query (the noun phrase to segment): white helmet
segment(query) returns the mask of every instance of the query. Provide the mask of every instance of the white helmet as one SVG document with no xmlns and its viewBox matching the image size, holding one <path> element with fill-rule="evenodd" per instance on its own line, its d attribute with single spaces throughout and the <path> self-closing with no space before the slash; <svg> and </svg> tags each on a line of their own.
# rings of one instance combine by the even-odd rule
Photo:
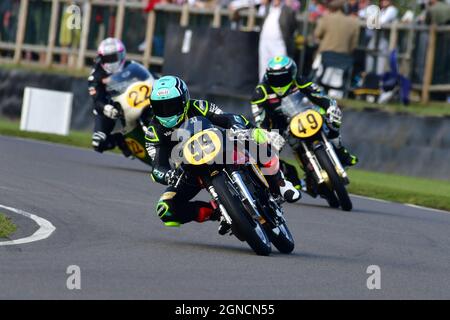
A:
<svg viewBox="0 0 450 320">
<path fill-rule="evenodd" d="M 102 68 L 108 73 L 111 74 L 115 73 L 121 70 L 125 62 L 126 54 L 126 50 L 124 45 L 121 40 L 114 38 L 107 38 L 101 42 L 98 48 L 98 54 Z"/>
</svg>

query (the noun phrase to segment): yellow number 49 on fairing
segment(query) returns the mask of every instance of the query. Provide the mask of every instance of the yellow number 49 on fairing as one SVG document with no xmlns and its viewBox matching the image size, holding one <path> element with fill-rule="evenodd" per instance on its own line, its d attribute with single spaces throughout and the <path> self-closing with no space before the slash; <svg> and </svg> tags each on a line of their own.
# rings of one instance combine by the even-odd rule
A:
<svg viewBox="0 0 450 320">
<path fill-rule="evenodd" d="M 299 114 L 292 118 L 290 125 L 290 129 L 293 135 L 299 138 L 307 138 L 311 137 L 317 133 L 321 128 L 323 124 L 323 119 L 321 114 L 314 110 L 310 109 L 306 111 Z"/>
</svg>

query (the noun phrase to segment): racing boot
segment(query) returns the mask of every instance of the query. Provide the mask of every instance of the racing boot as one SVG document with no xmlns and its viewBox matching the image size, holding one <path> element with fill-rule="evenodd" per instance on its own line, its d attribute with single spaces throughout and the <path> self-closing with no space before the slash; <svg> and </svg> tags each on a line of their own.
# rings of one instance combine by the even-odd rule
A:
<svg viewBox="0 0 450 320">
<path fill-rule="evenodd" d="M 113 135 L 117 146 L 122 152 L 125 157 L 128 158 L 132 156 L 133 154 L 129 148 L 122 134 L 120 133 L 116 133 Z"/>
<path fill-rule="evenodd" d="M 216 221 L 220 221 L 220 226 L 219 224 L 218 232 L 220 235 L 224 235 L 228 233 L 231 229 L 231 225 L 227 223 L 223 216 L 222 215 L 220 210 L 215 201 L 211 201 L 210 203 L 212 208 L 204 207 L 200 208 L 199 213 L 199 217 L 202 216 L 203 218 L 201 219 L 197 218 L 197 222 L 200 222 L 199 220 L 203 220 L 201 222 L 206 221 L 207 220 Z"/>
<path fill-rule="evenodd" d="M 227 222 L 223 216 L 221 216 L 220 219 L 220 224 L 218 230 L 218 232 L 220 235 L 224 235 L 230 232 L 231 230 L 231 225 Z"/>
<path fill-rule="evenodd" d="M 345 147 L 341 145 L 342 146 L 338 147 L 335 148 L 336 152 L 337 155 L 342 164 L 346 167 L 348 167 L 353 166 L 357 164 L 359 160 L 356 156 L 356 155 L 351 154 Z"/>
<path fill-rule="evenodd" d="M 269 185 L 270 190 L 272 194 L 280 196 L 286 201 L 290 203 L 293 203 L 299 200 L 301 197 L 300 191 L 289 181 L 285 179 L 283 172 L 280 167 L 280 162 L 278 157 L 274 155 L 271 160 L 263 164 L 264 169 L 267 170 L 267 173 L 263 173 Z"/>
<path fill-rule="evenodd" d="M 294 186 L 297 190 L 302 190 L 302 180 L 299 178 L 298 173 L 296 168 L 292 165 L 283 160 L 280 160 L 280 166 L 283 173 L 285 177 L 287 177 L 289 181 L 291 181 Z"/>
<path fill-rule="evenodd" d="M 279 185 L 280 191 L 281 196 L 289 203 L 293 203 L 297 201 L 301 198 L 301 194 L 300 192 L 290 181 L 283 179 L 283 183 Z"/>
<path fill-rule="evenodd" d="M 294 186 L 290 181 L 286 180 L 281 170 L 274 175 L 265 176 L 267 181 L 268 181 L 271 192 L 276 195 L 280 195 L 284 200 L 290 203 L 293 203 L 297 201 L 301 198 L 301 192 L 296 188 Z"/>
</svg>

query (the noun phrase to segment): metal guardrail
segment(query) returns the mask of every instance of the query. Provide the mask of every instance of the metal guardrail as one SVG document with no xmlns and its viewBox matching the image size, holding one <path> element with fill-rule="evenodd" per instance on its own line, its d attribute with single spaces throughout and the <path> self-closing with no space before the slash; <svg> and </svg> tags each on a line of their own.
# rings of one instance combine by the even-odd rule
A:
<svg viewBox="0 0 450 320">
<path fill-rule="evenodd" d="M 62 5 L 67 0 L 44 0 L 44 2 L 51 3 L 51 11 L 47 44 L 31 44 L 25 43 L 25 36 L 29 5 L 34 0 L 20 0 L 20 4 L 15 42 L 0 42 L 0 51 L 11 51 L 15 54 L 10 58 L 1 58 L 0 61 L 18 64 L 22 63 L 27 64 L 33 63 L 22 58 L 24 51 L 40 53 L 45 53 L 45 59 L 44 66 L 53 66 L 67 68 L 67 66 L 58 64 L 54 59 L 54 55 L 66 54 L 71 56 L 76 63 L 73 67 L 80 70 L 86 68 L 86 59 L 95 57 L 96 51 L 88 49 L 88 41 L 93 17 L 92 13 L 94 8 L 115 8 L 114 16 L 115 22 L 114 37 L 122 38 L 124 32 L 126 11 L 131 10 L 139 10 L 143 11 L 146 5 L 143 1 L 117 0 L 75 0 L 71 2 L 80 6 L 82 11 L 80 41 L 77 47 L 67 47 L 57 46 L 58 26 L 60 22 Z M 418 32 L 429 32 L 429 37 L 423 83 L 414 85 L 414 89 L 422 91 L 422 102 L 426 103 L 429 99 L 430 92 L 450 91 L 450 84 L 438 85 L 432 85 L 433 68 L 436 51 L 436 38 L 438 33 L 450 33 L 450 26 L 430 26 L 394 23 L 383 27 L 375 33 L 389 32 L 389 46 L 391 50 L 399 47 L 399 35 L 402 31 L 407 33 L 405 50 L 399 54 L 400 65 L 405 74 L 409 75 L 413 61 L 414 41 Z M 176 5 L 157 5 L 155 9 L 146 14 L 143 23 L 145 30 L 144 53 L 129 53 L 129 57 L 142 63 L 147 67 L 151 65 L 157 65 L 161 66 L 164 62 L 163 57 L 152 55 L 156 24 L 160 14 L 179 15 L 179 25 L 188 27 L 192 18 L 198 16 L 210 17 L 210 27 L 215 28 L 223 27 L 229 19 L 230 11 L 221 7 L 206 9 L 191 7 L 187 4 L 182 6 Z M 242 31 L 258 31 L 262 20 L 257 17 L 254 7 L 240 11 L 241 22 L 238 28 Z M 302 27 L 301 32 L 305 40 L 314 26 L 305 14 L 299 14 L 297 18 Z M 364 47 L 359 47 L 376 57 L 384 54 L 375 51 L 371 51 Z M 366 26 L 362 21 L 361 28 L 365 30 Z"/>
</svg>

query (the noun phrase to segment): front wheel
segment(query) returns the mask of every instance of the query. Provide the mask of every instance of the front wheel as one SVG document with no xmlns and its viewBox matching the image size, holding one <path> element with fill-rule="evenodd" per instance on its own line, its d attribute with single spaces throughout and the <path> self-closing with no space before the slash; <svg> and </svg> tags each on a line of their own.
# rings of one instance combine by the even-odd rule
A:
<svg viewBox="0 0 450 320">
<path fill-rule="evenodd" d="M 220 201 L 227 211 L 232 220 L 233 226 L 232 225 L 233 231 L 246 241 L 256 254 L 266 256 L 271 253 L 271 243 L 265 232 L 259 222 L 251 218 L 244 207 L 238 196 L 231 192 L 230 189 L 234 188 L 230 181 L 226 178 L 224 174 L 220 173 L 212 179 L 212 183 Z"/>
<path fill-rule="evenodd" d="M 341 207 L 344 211 L 352 211 L 352 203 L 344 184 L 342 180 L 337 173 L 335 168 L 330 159 L 327 153 L 323 148 L 320 148 L 315 151 L 318 160 L 323 169 L 327 172 L 331 185 L 339 200 Z"/>
<path fill-rule="evenodd" d="M 321 185 L 319 191 L 320 189 L 320 193 L 325 199 L 331 208 L 338 208 L 340 207 L 340 203 L 339 200 L 333 190 L 330 190 L 328 186 L 324 185 Z"/>
<path fill-rule="evenodd" d="M 295 244 L 292 236 L 286 224 L 287 223 L 283 223 L 278 226 L 278 230 L 276 231 L 271 230 L 270 233 L 270 239 L 273 245 L 277 248 L 280 253 L 288 254 L 292 252 L 294 250 Z"/>
</svg>

